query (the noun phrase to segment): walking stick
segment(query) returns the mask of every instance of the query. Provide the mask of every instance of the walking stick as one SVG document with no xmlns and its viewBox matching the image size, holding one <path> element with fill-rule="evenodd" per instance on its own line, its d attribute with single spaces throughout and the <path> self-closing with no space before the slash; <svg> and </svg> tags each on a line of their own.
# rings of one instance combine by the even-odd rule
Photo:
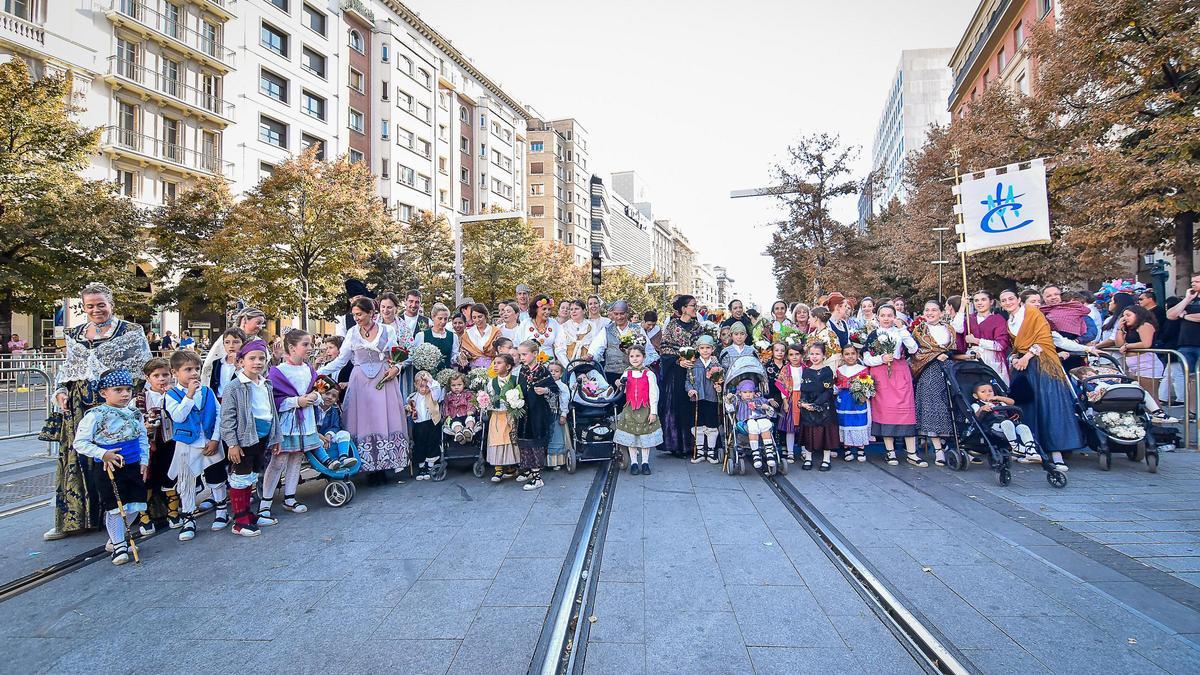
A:
<svg viewBox="0 0 1200 675">
<path fill-rule="evenodd" d="M 122 499 L 121 499 L 113 471 L 106 463 L 105 469 L 108 477 L 111 483 L 118 510 L 124 524 L 126 515 Z M 136 564 L 140 564 L 140 556 L 129 525 L 125 523 L 126 535 L 126 539 L 128 542 Z"/>
</svg>

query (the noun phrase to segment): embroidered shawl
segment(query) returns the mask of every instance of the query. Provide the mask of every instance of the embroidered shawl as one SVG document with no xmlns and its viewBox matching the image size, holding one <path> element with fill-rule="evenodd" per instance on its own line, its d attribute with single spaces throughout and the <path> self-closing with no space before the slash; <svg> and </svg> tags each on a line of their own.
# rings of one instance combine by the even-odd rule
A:
<svg viewBox="0 0 1200 675">
<path fill-rule="evenodd" d="M 942 354 L 949 354 L 955 344 L 955 334 L 952 328 L 944 324 L 938 324 L 946 329 L 948 339 L 945 345 L 939 343 L 930 329 L 930 324 L 923 322 L 914 329 L 912 334 L 918 345 L 918 350 L 912 357 L 912 367 L 914 380 L 918 377 L 923 369 Z"/>
<path fill-rule="evenodd" d="M 61 389 L 69 382 L 98 380 L 101 374 L 109 369 L 124 368 L 140 380 L 143 366 L 151 357 L 148 341 L 140 326 L 119 320 L 110 337 L 97 340 L 86 339 L 86 324 L 65 333 L 65 358 L 55 377 L 56 389 Z"/>
<path fill-rule="evenodd" d="M 1053 341 L 1051 328 L 1041 311 L 1034 307 L 1026 305 L 1023 309 L 1024 315 L 1018 331 L 1013 340 L 1014 351 L 1022 355 L 1028 353 L 1036 344 L 1042 352 L 1037 356 L 1041 364 L 1047 364 L 1042 370 L 1048 375 L 1057 379 L 1065 380 L 1065 372 Z"/>
</svg>

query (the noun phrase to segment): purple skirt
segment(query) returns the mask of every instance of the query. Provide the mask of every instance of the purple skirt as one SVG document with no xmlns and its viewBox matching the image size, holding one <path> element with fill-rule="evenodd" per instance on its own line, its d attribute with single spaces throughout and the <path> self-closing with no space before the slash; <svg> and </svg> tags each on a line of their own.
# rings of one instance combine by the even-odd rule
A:
<svg viewBox="0 0 1200 675">
<path fill-rule="evenodd" d="M 358 366 L 352 372 L 346 394 L 344 409 L 344 420 L 345 426 L 358 448 L 362 471 L 397 470 L 405 468 L 408 464 L 409 439 L 408 426 L 399 385 L 396 380 L 389 382 L 380 390 L 375 389 L 375 381 L 368 378 Z"/>
</svg>

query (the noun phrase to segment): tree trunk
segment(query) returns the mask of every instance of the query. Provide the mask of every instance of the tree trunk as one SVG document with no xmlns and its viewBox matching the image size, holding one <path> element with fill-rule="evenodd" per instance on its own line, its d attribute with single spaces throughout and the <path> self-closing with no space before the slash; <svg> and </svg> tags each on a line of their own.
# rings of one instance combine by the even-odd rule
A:
<svg viewBox="0 0 1200 675">
<path fill-rule="evenodd" d="M 1176 282 L 1175 287 L 1175 294 L 1182 296 L 1190 286 L 1190 280 L 1194 272 L 1194 231 L 1197 214 L 1194 210 L 1177 214 L 1174 219 L 1174 245 L 1175 273 Z"/>
<path fill-rule="evenodd" d="M 6 352 L 8 339 L 12 334 L 12 305 L 11 301 L 12 293 L 12 289 L 4 289 L 0 294 L 0 352 Z M 33 336 L 25 336 L 27 342 L 34 345 Z"/>
<path fill-rule="evenodd" d="M 309 304 L 310 300 L 309 293 L 309 283 L 307 279 L 302 279 L 303 288 L 300 311 L 300 317 L 301 329 L 307 331 L 309 327 L 308 325 L 309 319 Z"/>
</svg>

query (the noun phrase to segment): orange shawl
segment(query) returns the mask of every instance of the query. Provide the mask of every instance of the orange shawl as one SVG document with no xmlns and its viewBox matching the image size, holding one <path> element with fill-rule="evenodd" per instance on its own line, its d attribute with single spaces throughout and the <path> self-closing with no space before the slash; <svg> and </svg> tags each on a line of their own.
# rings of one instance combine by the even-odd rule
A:
<svg viewBox="0 0 1200 675">
<path fill-rule="evenodd" d="M 1057 349 L 1053 343 L 1051 327 L 1042 312 L 1035 307 L 1025 306 L 1023 319 L 1020 327 L 1013 340 L 1013 348 L 1016 353 L 1023 355 L 1029 352 L 1035 344 L 1041 349 L 1041 354 L 1037 357 L 1045 373 L 1056 379 L 1065 380 L 1066 376 Z"/>
<path fill-rule="evenodd" d="M 482 345 L 476 345 L 470 337 L 470 330 L 465 330 L 460 339 L 460 346 L 471 360 L 478 358 L 494 356 L 493 342 L 500 336 L 499 329 L 489 324 L 487 327 L 489 330 L 485 334 L 484 340 Z"/>
</svg>

